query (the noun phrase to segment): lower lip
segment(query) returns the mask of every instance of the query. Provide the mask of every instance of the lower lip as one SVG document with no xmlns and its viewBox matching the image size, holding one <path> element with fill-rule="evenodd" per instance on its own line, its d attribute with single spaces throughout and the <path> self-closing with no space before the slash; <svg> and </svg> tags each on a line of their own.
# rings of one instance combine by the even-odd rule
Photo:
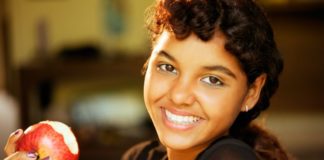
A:
<svg viewBox="0 0 324 160">
<path fill-rule="evenodd" d="M 174 130 L 182 131 L 186 131 L 191 129 L 195 127 L 199 124 L 201 120 L 199 120 L 199 121 L 192 124 L 177 124 L 168 120 L 168 119 L 165 112 L 165 108 L 161 108 L 162 116 L 163 121 L 165 125 L 169 128 L 170 128 Z"/>
</svg>

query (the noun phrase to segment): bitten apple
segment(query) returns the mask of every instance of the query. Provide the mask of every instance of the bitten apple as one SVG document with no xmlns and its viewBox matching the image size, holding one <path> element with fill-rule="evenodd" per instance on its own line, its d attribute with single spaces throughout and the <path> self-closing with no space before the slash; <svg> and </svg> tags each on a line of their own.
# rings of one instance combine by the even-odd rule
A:
<svg viewBox="0 0 324 160">
<path fill-rule="evenodd" d="M 17 142 L 16 149 L 17 151 L 36 152 L 40 159 L 48 157 L 52 160 L 77 160 L 79 155 L 79 150 L 77 141 L 73 133 L 70 128 L 65 124 L 61 122 L 55 121 L 42 121 L 38 123 L 29 127 L 25 130 L 24 134 Z"/>
</svg>

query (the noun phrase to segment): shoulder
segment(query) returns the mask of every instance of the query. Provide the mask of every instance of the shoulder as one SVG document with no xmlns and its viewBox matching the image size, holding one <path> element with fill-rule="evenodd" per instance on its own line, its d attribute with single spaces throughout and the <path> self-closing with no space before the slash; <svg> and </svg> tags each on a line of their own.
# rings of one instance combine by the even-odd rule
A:
<svg viewBox="0 0 324 160">
<path fill-rule="evenodd" d="M 198 160 L 217 160 L 256 160 L 258 159 L 255 152 L 254 151 L 251 147 L 242 141 L 234 138 L 228 137 L 223 137 L 215 141 L 205 150 L 198 156 Z"/>
<path fill-rule="evenodd" d="M 138 160 L 147 159 L 145 160 L 154 159 L 164 159 L 162 158 L 166 155 L 166 151 L 164 147 L 156 140 L 151 140 L 149 141 L 142 142 L 140 143 L 135 145 L 126 151 L 122 157 L 122 160 Z"/>
</svg>

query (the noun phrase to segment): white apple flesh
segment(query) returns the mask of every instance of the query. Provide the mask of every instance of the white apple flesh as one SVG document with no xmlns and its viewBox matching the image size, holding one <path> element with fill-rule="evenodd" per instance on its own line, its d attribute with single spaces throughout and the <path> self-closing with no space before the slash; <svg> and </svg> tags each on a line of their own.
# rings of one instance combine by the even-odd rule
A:
<svg viewBox="0 0 324 160">
<path fill-rule="evenodd" d="M 73 133 L 70 128 L 65 124 L 61 122 L 55 121 L 43 121 L 29 127 L 25 130 L 24 134 L 17 142 L 16 149 L 17 151 L 34 152 L 38 154 L 39 159 L 42 159 L 48 157 L 52 160 L 77 160 L 79 156 L 79 150 L 77 141 Z"/>
</svg>

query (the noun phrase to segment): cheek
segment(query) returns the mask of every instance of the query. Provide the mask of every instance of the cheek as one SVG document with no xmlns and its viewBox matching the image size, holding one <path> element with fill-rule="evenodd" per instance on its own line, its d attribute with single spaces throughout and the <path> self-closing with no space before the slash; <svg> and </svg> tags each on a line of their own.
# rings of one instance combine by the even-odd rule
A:
<svg viewBox="0 0 324 160">
<path fill-rule="evenodd" d="M 151 70 L 147 72 L 149 73 L 147 75 L 146 73 L 144 84 L 144 99 L 147 106 L 148 108 L 148 106 L 162 98 L 166 94 L 168 90 L 169 82 L 165 79 L 164 79 L 157 73 Z"/>
<path fill-rule="evenodd" d="M 200 102 L 206 115 L 210 118 L 213 117 L 219 117 L 220 119 L 225 118 L 229 120 L 235 119 L 239 112 L 240 112 L 242 103 L 244 98 L 243 99 L 242 93 L 238 93 L 238 91 L 236 91 L 229 89 L 218 89 L 220 90 L 210 91 L 205 91 L 200 93 L 199 96 Z M 216 115 L 218 116 L 213 116 Z"/>
</svg>

